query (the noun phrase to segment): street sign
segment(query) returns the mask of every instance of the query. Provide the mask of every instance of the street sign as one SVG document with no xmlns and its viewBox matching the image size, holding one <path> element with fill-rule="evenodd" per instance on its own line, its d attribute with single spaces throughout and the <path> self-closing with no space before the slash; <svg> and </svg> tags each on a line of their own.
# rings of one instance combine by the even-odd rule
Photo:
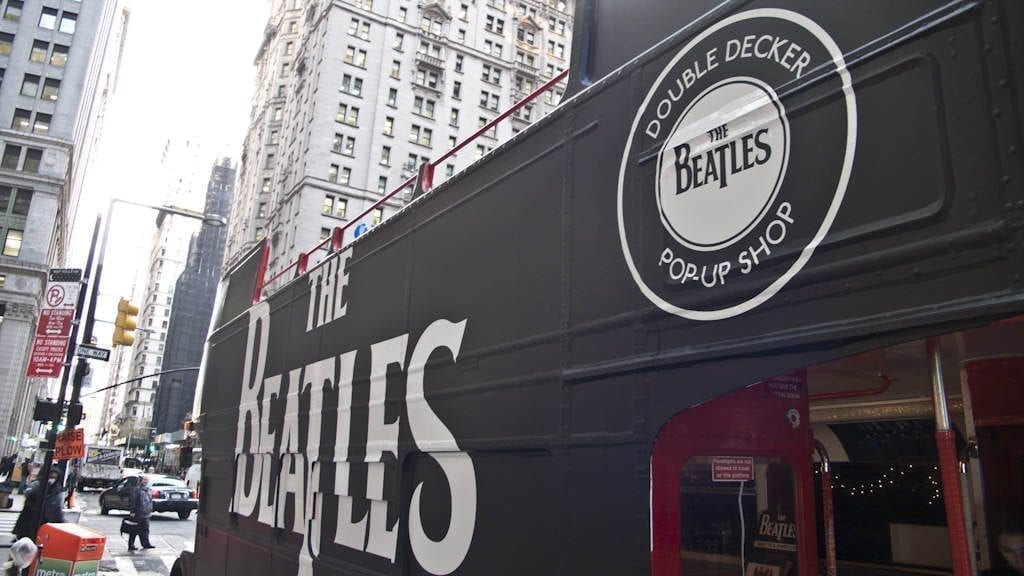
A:
<svg viewBox="0 0 1024 576">
<path fill-rule="evenodd" d="M 58 434 L 55 445 L 54 460 L 59 461 L 85 458 L 84 428 L 75 428 L 66 430 Z"/>
<path fill-rule="evenodd" d="M 79 344 L 76 350 L 76 355 L 83 358 L 95 359 L 102 361 L 109 361 L 111 351 L 108 349 L 83 344 Z"/>
<path fill-rule="evenodd" d="M 81 269 L 51 269 L 44 293 L 27 373 L 28 377 L 57 377 L 64 363 L 74 319 L 80 289 Z"/>
<path fill-rule="evenodd" d="M 73 268 L 51 268 L 49 271 L 49 281 L 54 282 L 80 282 L 82 278 L 83 273 L 81 269 Z"/>
<path fill-rule="evenodd" d="M 39 321 L 37 325 L 36 335 L 50 337 L 66 337 L 70 335 L 75 313 L 75 309 L 52 309 L 44 308 L 40 310 Z"/>
</svg>

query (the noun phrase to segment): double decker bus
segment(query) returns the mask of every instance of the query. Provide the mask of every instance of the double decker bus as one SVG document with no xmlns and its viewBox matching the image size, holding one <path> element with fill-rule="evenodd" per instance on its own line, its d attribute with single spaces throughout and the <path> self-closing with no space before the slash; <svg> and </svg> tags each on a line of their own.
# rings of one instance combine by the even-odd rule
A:
<svg viewBox="0 0 1024 576">
<path fill-rule="evenodd" d="M 567 91 L 563 105 L 463 172 L 433 187 L 430 162 L 422 167 L 415 197 L 400 213 L 349 243 L 343 229 L 281 273 L 266 270 L 274 245 L 267 241 L 225 275 L 203 362 L 198 423 L 204 451 L 195 553 L 184 553 L 172 573 L 189 575 L 550 574 L 745 575 L 971 574 L 1009 569 L 1006 549 L 1024 502 L 1024 282 L 1024 165 L 1021 161 L 1024 4 L 1014 1 L 579 1 Z"/>
</svg>

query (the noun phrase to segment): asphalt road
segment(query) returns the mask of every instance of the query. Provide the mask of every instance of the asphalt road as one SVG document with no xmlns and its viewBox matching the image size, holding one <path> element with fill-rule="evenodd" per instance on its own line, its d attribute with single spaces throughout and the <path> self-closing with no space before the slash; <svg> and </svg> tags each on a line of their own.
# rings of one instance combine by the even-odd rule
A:
<svg viewBox="0 0 1024 576">
<path fill-rule="evenodd" d="M 128 513 L 121 511 L 112 511 L 106 516 L 101 515 L 98 497 L 100 492 L 88 492 L 78 496 L 77 505 L 85 509 L 79 521 L 81 525 L 106 535 L 107 543 L 100 569 L 100 574 L 122 574 L 128 576 L 167 576 L 174 561 L 182 550 L 193 550 L 196 526 L 196 513 L 181 521 L 175 513 L 155 513 L 150 520 L 150 541 L 158 548 L 133 552 L 127 550 L 127 536 L 119 533 L 120 522 Z"/>
</svg>

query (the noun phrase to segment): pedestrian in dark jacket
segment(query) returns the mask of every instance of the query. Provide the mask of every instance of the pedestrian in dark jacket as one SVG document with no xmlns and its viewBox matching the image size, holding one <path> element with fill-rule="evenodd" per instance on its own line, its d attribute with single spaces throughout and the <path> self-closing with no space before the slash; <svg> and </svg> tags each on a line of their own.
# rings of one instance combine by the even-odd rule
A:
<svg viewBox="0 0 1024 576">
<path fill-rule="evenodd" d="M 75 495 L 80 472 L 79 471 L 79 467 L 76 463 L 68 474 L 67 480 L 65 485 L 66 493 L 64 500 L 65 506 L 68 508 L 72 508 L 75 502 Z"/>
<path fill-rule="evenodd" d="M 41 489 L 38 480 L 34 480 L 25 488 L 25 503 L 12 531 L 19 539 L 25 537 L 35 540 L 38 526 L 34 525 L 36 511 L 42 506 L 42 516 L 41 523 L 58 523 L 63 522 L 62 502 L 62 487 L 58 480 L 59 470 L 51 469 L 48 476 L 47 493 L 44 501 L 40 502 Z"/>
<path fill-rule="evenodd" d="M 128 549 L 133 551 L 137 549 L 134 544 L 137 535 L 140 540 L 143 549 L 156 548 L 149 541 L 149 520 L 153 510 L 152 498 L 148 486 L 148 477 L 143 475 L 139 477 L 139 482 L 132 494 L 130 500 L 130 517 L 139 524 L 134 532 L 129 533 Z"/>
<path fill-rule="evenodd" d="M 0 459 L 0 476 L 1 476 L 8 480 L 15 467 L 16 454 L 13 454 Z"/>
<path fill-rule="evenodd" d="M 30 479 L 31 471 L 31 461 L 29 458 L 25 458 L 19 466 L 20 474 L 19 492 L 24 495 Z"/>
</svg>

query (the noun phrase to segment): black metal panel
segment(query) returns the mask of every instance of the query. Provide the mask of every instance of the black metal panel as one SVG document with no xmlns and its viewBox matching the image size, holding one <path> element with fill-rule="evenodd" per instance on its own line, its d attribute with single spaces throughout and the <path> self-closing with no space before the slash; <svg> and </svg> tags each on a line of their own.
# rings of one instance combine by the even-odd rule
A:
<svg viewBox="0 0 1024 576">
<path fill-rule="evenodd" d="M 223 302 L 217 314 L 211 321 L 216 326 L 222 326 L 249 308 L 252 304 L 252 299 L 261 262 L 261 257 L 265 241 L 261 241 L 250 250 L 225 276 L 229 280 L 223 298 Z"/>
<path fill-rule="evenodd" d="M 312 327 L 329 262 L 270 297 L 270 329 L 265 357 L 245 358 L 252 310 L 223 324 L 212 338 L 204 388 L 203 445 L 209 481 L 218 485 L 201 520 L 271 550 L 272 561 L 294 574 L 303 549 L 302 502 L 288 495 L 276 501 L 277 513 L 230 513 L 238 453 L 269 452 L 273 468 L 266 483 L 242 460 L 241 486 L 264 485 L 257 507 L 275 502 L 284 452 L 317 461 L 315 499 L 323 532 L 314 574 L 426 574 L 411 526 L 415 493 L 428 540 L 445 539 L 454 507 L 473 501 L 471 543 L 457 565 L 433 571 L 464 574 L 646 573 L 649 569 L 650 445 L 665 421 L 686 408 L 773 375 L 860 351 L 1020 313 L 1024 308 L 1021 280 L 1020 179 L 1003 179 L 998 121 L 1020 122 L 1015 108 L 993 121 L 989 101 L 999 82 L 978 70 L 985 57 L 984 4 L 927 2 L 880 3 L 788 2 L 773 5 L 793 12 L 749 12 L 768 3 L 725 4 L 721 19 L 685 29 L 705 9 L 651 1 L 639 12 L 632 3 L 596 2 L 599 24 L 593 70 L 615 69 L 640 49 L 675 33 L 672 40 L 585 91 L 484 161 L 421 199 L 337 257 L 346 276 L 343 317 Z M 729 104 L 755 89 L 778 98 L 749 133 L 734 129 L 730 140 L 754 150 L 756 129 L 785 126 L 786 167 L 777 196 L 765 201 L 772 219 L 792 217 L 786 239 L 745 275 L 736 253 L 768 232 L 769 220 L 757 216 L 732 239 L 715 240 L 732 221 L 711 210 L 706 223 L 685 213 L 658 218 L 658 165 L 681 142 L 697 150 L 698 138 L 734 121 Z M 744 37 L 769 34 L 801 46 L 790 58 L 737 58 L 693 79 L 692 94 L 714 95 L 754 78 L 709 111 L 680 125 L 701 125 L 691 140 L 670 141 L 681 105 L 657 135 L 643 133 L 678 68 Z M 362 549 L 373 536 L 351 546 L 334 543 L 339 511 L 351 496 L 350 521 L 383 522 L 395 533 L 394 557 Z M 660 256 L 666 246 L 692 260 L 733 263 L 725 282 L 706 287 L 674 282 Z M 460 333 L 456 349 L 433 347 L 423 373 L 423 400 L 451 438 L 412 423 L 424 409 L 410 365 L 427 333 L 439 327 Z M 336 366 L 324 391 L 319 432 L 309 414 L 318 393 L 304 382 L 316 362 L 343 357 L 352 364 L 351 410 L 343 407 Z M 439 459 L 454 454 L 471 458 L 474 499 L 465 484 L 453 495 Z M 672 219 L 678 217 L 724 248 L 688 249 Z M 371 442 L 381 423 L 395 426 L 397 443 Z M 236 312 L 253 269 L 248 263 L 231 304 Z M 815 63 L 801 75 L 793 67 L 805 51 Z M 743 185 L 754 194 L 769 179 L 758 176 Z M 291 413 L 296 414 L 294 441 L 285 442 Z M 839 67 L 828 55 L 832 42 L 846 64 Z M 242 379 L 263 364 L 263 379 Z"/>
</svg>

